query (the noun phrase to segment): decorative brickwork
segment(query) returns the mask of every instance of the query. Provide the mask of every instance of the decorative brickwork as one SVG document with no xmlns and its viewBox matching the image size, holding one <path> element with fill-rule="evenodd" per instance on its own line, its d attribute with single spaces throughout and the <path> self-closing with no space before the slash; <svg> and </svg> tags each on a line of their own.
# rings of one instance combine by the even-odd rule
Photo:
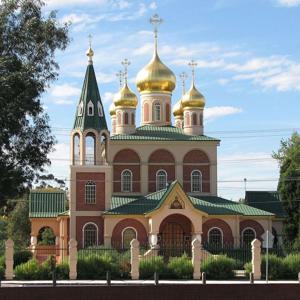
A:
<svg viewBox="0 0 300 300">
<path fill-rule="evenodd" d="M 192 225 L 190 220 L 185 216 L 180 214 L 172 214 L 174 215 L 170 215 L 163 220 L 160 225 L 159 230 L 160 233 L 163 232 L 166 227 L 168 223 L 174 223 L 178 224 L 182 227 L 184 234 L 190 235 L 191 233 L 191 229 Z"/>
<path fill-rule="evenodd" d="M 202 227 L 203 232 L 202 237 L 203 244 L 204 243 L 208 242 L 208 232 L 211 228 L 216 227 L 222 230 L 223 234 L 223 243 L 228 245 L 229 244 L 233 244 L 234 240 L 231 228 L 230 227 L 226 222 L 220 219 L 215 219 L 217 218 L 213 219 L 210 219 L 205 222 Z"/>
<path fill-rule="evenodd" d="M 98 229 L 98 243 L 99 245 L 103 244 L 104 228 L 104 221 L 102 217 L 79 216 L 80 217 L 76 217 L 76 239 L 78 243 L 78 247 L 81 248 L 83 247 L 83 228 L 85 224 L 91 222 L 97 225 Z"/>
<path fill-rule="evenodd" d="M 142 245 L 146 245 L 148 241 L 147 233 L 146 229 L 143 224 L 139 221 L 135 219 L 128 218 L 128 219 L 121 220 L 114 228 L 112 234 L 112 240 L 111 238 L 112 245 L 121 247 L 122 245 L 122 232 L 126 227 L 130 227 L 134 228 L 137 232 L 137 239 L 140 243 Z"/>
<path fill-rule="evenodd" d="M 101 211 L 105 210 L 105 173 L 91 173 L 84 172 L 80 173 L 76 173 L 76 210 L 79 211 Z M 88 181 L 94 181 L 96 185 L 96 203 L 94 204 L 86 204 L 85 201 L 85 186 Z"/>
<path fill-rule="evenodd" d="M 262 240 L 261 236 L 262 236 L 264 232 L 264 228 L 256 221 L 252 220 L 244 220 L 240 222 L 240 234 L 242 237 L 242 233 L 245 228 L 250 228 L 254 230 L 256 234 L 256 238 L 260 240 L 260 241 Z"/>
<path fill-rule="evenodd" d="M 133 178 L 132 179 L 132 191 L 135 192 L 140 192 L 140 159 L 137 153 L 134 151 L 130 149 L 125 149 L 120 151 L 116 154 L 114 158 L 113 175 L 114 181 L 113 185 L 113 189 L 114 193 L 121 192 L 121 176 L 122 172 L 126 169 L 130 170 L 132 173 Z M 120 164 L 117 163 L 122 163 Z"/>
</svg>

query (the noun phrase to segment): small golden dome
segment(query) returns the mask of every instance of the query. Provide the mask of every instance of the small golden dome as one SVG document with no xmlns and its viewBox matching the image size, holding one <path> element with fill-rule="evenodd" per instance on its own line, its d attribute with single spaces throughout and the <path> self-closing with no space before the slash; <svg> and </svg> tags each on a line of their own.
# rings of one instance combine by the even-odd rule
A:
<svg viewBox="0 0 300 300">
<path fill-rule="evenodd" d="M 137 75 L 136 80 L 136 84 L 139 92 L 151 91 L 151 92 L 155 91 L 160 92 L 172 92 L 176 85 L 176 78 L 173 72 L 161 61 L 159 57 L 156 48 L 154 54 L 151 60 Z"/>
<path fill-rule="evenodd" d="M 138 103 L 138 99 L 134 92 L 130 90 L 130 89 L 127 84 L 126 82 L 119 92 L 115 95 L 114 99 L 114 103 L 115 107 L 121 107 L 136 108 L 136 107 Z"/>
<path fill-rule="evenodd" d="M 90 58 L 92 58 L 94 56 L 94 52 L 90 46 L 86 53 L 86 55 Z"/>
<path fill-rule="evenodd" d="M 111 116 L 112 116 L 116 115 L 116 111 L 115 104 L 112 102 L 109 108 L 109 112 Z"/>
<path fill-rule="evenodd" d="M 205 99 L 203 95 L 199 92 L 195 86 L 194 82 L 192 82 L 191 88 L 183 95 L 182 100 L 182 104 L 183 108 L 187 107 L 198 108 L 204 108 L 205 104 Z"/>
<path fill-rule="evenodd" d="M 181 99 L 174 105 L 173 110 L 173 115 L 176 117 L 183 117 L 183 112 L 182 101 Z"/>
</svg>

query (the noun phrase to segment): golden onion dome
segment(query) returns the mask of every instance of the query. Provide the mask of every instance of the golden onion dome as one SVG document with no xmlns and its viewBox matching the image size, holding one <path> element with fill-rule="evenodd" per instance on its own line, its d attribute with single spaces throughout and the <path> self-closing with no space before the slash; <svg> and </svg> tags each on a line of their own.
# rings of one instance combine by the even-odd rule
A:
<svg viewBox="0 0 300 300">
<path fill-rule="evenodd" d="M 136 95 L 133 91 L 131 91 L 127 84 L 126 82 L 119 92 L 115 95 L 114 99 L 114 103 L 115 107 L 121 107 L 136 108 L 136 107 L 138 103 L 138 99 Z"/>
<path fill-rule="evenodd" d="M 109 108 L 109 112 L 111 116 L 112 116 L 116 115 L 116 111 L 115 104 L 112 102 Z"/>
<path fill-rule="evenodd" d="M 183 117 L 183 110 L 182 103 L 181 99 L 174 105 L 173 110 L 173 115 L 176 117 Z"/>
<path fill-rule="evenodd" d="M 159 57 L 156 48 L 154 54 L 151 60 L 137 75 L 136 80 L 136 84 L 139 92 L 153 91 L 162 92 L 172 92 L 176 85 L 176 78 L 173 72 L 161 61 Z"/>
<path fill-rule="evenodd" d="M 183 95 L 182 100 L 182 104 L 183 108 L 189 107 L 196 108 L 204 108 L 205 104 L 205 99 L 203 95 L 199 92 L 195 86 L 194 82 L 192 82 L 191 88 Z"/>
</svg>

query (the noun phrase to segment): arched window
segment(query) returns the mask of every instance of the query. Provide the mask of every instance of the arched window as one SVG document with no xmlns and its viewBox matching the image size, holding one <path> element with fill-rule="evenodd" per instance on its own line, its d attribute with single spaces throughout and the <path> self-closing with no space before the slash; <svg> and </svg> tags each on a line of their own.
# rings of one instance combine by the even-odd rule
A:
<svg viewBox="0 0 300 300">
<path fill-rule="evenodd" d="M 170 106 L 167 102 L 166 107 L 166 122 L 170 122 Z"/>
<path fill-rule="evenodd" d="M 123 170 L 122 174 L 121 175 L 121 191 L 124 192 L 131 192 L 132 190 L 132 172 L 129 170 Z"/>
<path fill-rule="evenodd" d="M 88 204 L 95 204 L 96 202 L 96 183 L 92 181 L 88 181 L 85 185 L 85 203 Z"/>
<path fill-rule="evenodd" d="M 83 230 L 83 246 L 84 248 L 96 246 L 98 245 L 98 228 L 96 224 L 92 223 L 88 223 L 84 225 Z"/>
<path fill-rule="evenodd" d="M 131 124 L 134 125 L 135 125 L 135 115 L 133 112 L 131 115 Z"/>
<path fill-rule="evenodd" d="M 129 249 L 130 247 L 130 243 L 133 239 L 137 239 L 137 233 L 135 229 L 131 227 L 128 227 L 124 229 L 122 233 L 122 247 L 125 249 Z"/>
<path fill-rule="evenodd" d="M 165 170 L 159 170 L 158 172 L 157 170 L 156 177 L 156 190 L 158 191 L 166 188 L 167 186 L 167 174 Z"/>
<path fill-rule="evenodd" d="M 193 113 L 192 116 L 192 125 L 197 125 L 197 117 L 196 113 Z"/>
<path fill-rule="evenodd" d="M 87 165 L 95 165 L 96 156 L 95 154 L 96 150 L 95 135 L 92 133 L 88 133 L 85 139 L 86 143 L 85 148 L 86 146 L 86 150 L 85 157 L 86 155 L 85 161 Z"/>
<path fill-rule="evenodd" d="M 83 114 L 83 102 L 81 101 L 78 107 L 78 116 L 82 116 Z"/>
<path fill-rule="evenodd" d="M 143 108 L 144 122 L 148 122 L 149 120 L 149 104 L 147 103 L 145 103 Z"/>
<path fill-rule="evenodd" d="M 129 119 L 129 117 L 127 112 L 125 112 L 124 117 L 124 124 L 128 125 L 129 123 L 128 117 Z"/>
<path fill-rule="evenodd" d="M 121 125 L 121 116 L 122 118 L 121 113 L 119 110 L 117 113 L 117 125 Z"/>
<path fill-rule="evenodd" d="M 189 112 L 186 112 L 185 115 L 185 121 L 184 119 L 185 126 L 190 126 L 190 116 Z"/>
<path fill-rule="evenodd" d="M 80 138 L 79 134 L 75 134 L 73 137 L 73 164 L 75 165 L 79 165 L 80 161 Z"/>
<path fill-rule="evenodd" d="M 37 238 L 37 243 L 40 245 L 46 245 L 50 246 L 51 245 L 55 245 L 55 236 L 53 231 L 51 227 L 46 226 L 44 227 L 43 227 L 39 230 Z"/>
<path fill-rule="evenodd" d="M 199 116 L 200 126 L 203 126 L 203 115 L 201 112 Z"/>
<path fill-rule="evenodd" d="M 193 170 L 191 173 L 191 192 L 202 192 L 202 173 L 198 170 Z"/>
<path fill-rule="evenodd" d="M 154 106 L 154 120 L 156 121 L 160 121 L 161 119 L 161 108 L 160 103 L 155 103 Z"/>
<path fill-rule="evenodd" d="M 208 233 L 208 237 L 209 245 L 216 246 L 222 246 L 223 244 L 223 233 L 221 229 L 214 227 L 215 228 L 211 228 Z"/>
<path fill-rule="evenodd" d="M 91 100 L 88 102 L 88 116 L 93 116 L 94 114 L 94 106 Z"/>
<path fill-rule="evenodd" d="M 252 241 L 256 238 L 256 232 L 251 228 L 245 228 L 242 233 L 242 239 L 243 245 L 248 246 L 250 246 Z"/>
</svg>

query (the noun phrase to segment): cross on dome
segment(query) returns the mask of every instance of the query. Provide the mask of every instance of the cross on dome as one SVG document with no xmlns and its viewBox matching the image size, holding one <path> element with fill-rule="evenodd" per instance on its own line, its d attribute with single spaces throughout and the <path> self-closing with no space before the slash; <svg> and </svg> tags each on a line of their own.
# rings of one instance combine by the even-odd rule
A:
<svg viewBox="0 0 300 300">
<path fill-rule="evenodd" d="M 92 35 L 90 34 L 88 35 L 89 43 L 89 47 L 86 53 L 86 54 L 88 57 L 88 63 L 91 64 L 93 63 L 92 58 L 94 55 L 94 53 L 91 47 L 92 41 Z"/>
<path fill-rule="evenodd" d="M 155 46 L 155 50 L 157 50 L 157 39 L 158 27 L 163 21 L 163 19 L 159 17 L 159 15 L 158 14 L 154 14 L 150 19 L 149 22 L 153 25 L 154 31 Z"/>
<path fill-rule="evenodd" d="M 116 75 L 119 81 L 120 89 L 123 85 L 124 72 L 120 70 L 116 73 Z"/>
<path fill-rule="evenodd" d="M 188 64 L 191 68 L 192 72 L 192 82 L 195 83 L 195 67 L 197 66 L 197 62 L 195 60 L 191 60 Z"/>
<path fill-rule="evenodd" d="M 123 75 L 124 75 L 125 84 L 127 84 L 128 74 L 128 66 L 132 63 L 126 58 L 120 63 L 123 65 L 124 69 Z"/>
<path fill-rule="evenodd" d="M 188 76 L 185 72 L 181 72 L 183 73 L 179 73 L 181 74 L 179 75 L 182 82 L 182 95 L 184 95 L 186 91 L 185 88 L 185 82 L 188 77 Z"/>
</svg>

